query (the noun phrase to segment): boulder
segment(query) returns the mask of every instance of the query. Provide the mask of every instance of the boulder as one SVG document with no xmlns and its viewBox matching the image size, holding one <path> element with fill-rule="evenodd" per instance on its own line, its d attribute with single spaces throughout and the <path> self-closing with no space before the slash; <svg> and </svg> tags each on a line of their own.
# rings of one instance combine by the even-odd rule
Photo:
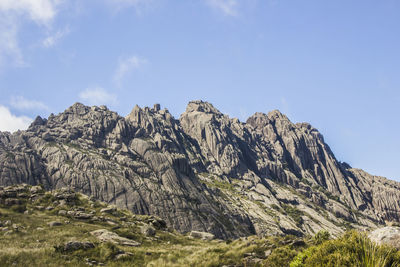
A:
<svg viewBox="0 0 400 267">
<path fill-rule="evenodd" d="M 159 230 L 162 230 L 166 228 L 167 226 L 166 222 L 162 219 L 154 216 L 152 216 L 152 218 L 147 222 L 155 228 Z"/>
<path fill-rule="evenodd" d="M 385 227 L 377 229 L 371 232 L 368 236 L 371 240 L 372 241 L 380 245 L 389 245 L 394 247 L 398 249 L 400 249 L 400 227 L 390 226 L 386 227 Z"/>
<path fill-rule="evenodd" d="M 67 211 L 67 215 L 69 216 L 73 216 L 71 217 L 75 216 L 76 212 L 74 211 Z"/>
<path fill-rule="evenodd" d="M 198 238 L 204 240 L 212 240 L 216 237 L 212 234 L 207 232 L 194 231 L 191 231 L 189 235 L 190 236 L 194 238 Z"/>
<path fill-rule="evenodd" d="M 65 210 L 59 210 L 58 213 L 58 215 L 62 216 L 66 216 L 67 215 L 67 211 Z"/>
<path fill-rule="evenodd" d="M 145 225 L 141 227 L 141 233 L 146 236 L 155 236 L 156 232 L 155 228 L 151 226 L 147 225 Z"/>
<path fill-rule="evenodd" d="M 121 253 L 117 254 L 115 257 L 116 260 L 118 260 L 126 258 L 132 257 L 134 254 L 130 252 L 127 252 L 121 251 Z"/>
<path fill-rule="evenodd" d="M 15 198 L 7 198 L 6 200 L 5 198 L 4 204 L 7 206 L 20 205 L 24 203 L 23 200 Z"/>
<path fill-rule="evenodd" d="M 53 222 L 49 222 L 48 225 L 49 226 L 51 227 L 60 226 L 62 225 L 62 223 L 58 221 L 51 221 Z"/>
<path fill-rule="evenodd" d="M 91 242 L 72 241 L 70 241 L 61 246 L 60 246 L 56 248 L 65 252 L 73 251 L 82 249 L 86 250 L 87 249 L 93 248 L 96 246 Z"/>
<path fill-rule="evenodd" d="M 65 202 L 70 203 L 71 203 L 77 199 L 76 193 L 69 189 L 65 188 L 64 188 L 60 190 L 56 192 L 55 192 L 54 196 L 59 200 L 65 200 Z"/>
<path fill-rule="evenodd" d="M 106 213 L 111 214 L 115 212 L 116 211 L 116 207 L 114 206 L 109 206 L 100 210 L 101 213 Z"/>
<path fill-rule="evenodd" d="M 140 243 L 130 239 L 123 237 L 122 237 L 115 233 L 105 229 L 101 229 L 90 232 L 90 233 L 102 242 L 112 242 L 112 243 L 121 245 L 126 246 L 132 246 L 134 247 L 142 245 Z"/>
<path fill-rule="evenodd" d="M 33 186 L 30 188 L 30 192 L 33 194 L 37 194 L 43 192 L 43 188 L 40 186 Z"/>
<path fill-rule="evenodd" d="M 77 219 L 87 220 L 92 218 L 94 216 L 91 214 L 87 213 L 79 211 L 77 212 L 72 216 Z"/>
</svg>

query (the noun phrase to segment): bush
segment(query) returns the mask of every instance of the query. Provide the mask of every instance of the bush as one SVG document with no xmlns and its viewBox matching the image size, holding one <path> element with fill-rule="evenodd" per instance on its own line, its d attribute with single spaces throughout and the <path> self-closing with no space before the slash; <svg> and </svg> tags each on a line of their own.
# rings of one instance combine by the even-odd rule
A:
<svg viewBox="0 0 400 267">
<path fill-rule="evenodd" d="M 22 213 L 26 211 L 26 204 L 22 204 L 20 205 L 15 205 L 11 206 L 11 208 L 10 209 L 15 212 Z"/>
<path fill-rule="evenodd" d="M 113 259 L 116 255 L 120 253 L 120 251 L 118 247 L 114 244 L 110 242 L 106 242 L 108 243 L 104 243 L 101 247 L 100 245 L 100 255 L 103 260 L 108 260 Z"/>
<path fill-rule="evenodd" d="M 296 250 L 292 249 L 288 246 L 283 246 L 285 247 L 279 247 L 273 250 L 270 256 L 269 255 L 266 261 L 266 266 L 276 267 L 280 267 L 289 266 L 289 264 L 293 259 L 296 256 L 297 252 Z"/>
<path fill-rule="evenodd" d="M 326 241 L 328 241 L 330 238 L 330 234 L 329 232 L 325 230 L 323 230 L 319 231 L 313 238 L 313 241 L 315 245 L 319 245 Z"/>
<path fill-rule="evenodd" d="M 400 254 L 391 248 L 377 245 L 369 240 L 365 235 L 354 231 L 349 231 L 340 238 L 323 242 L 318 245 L 312 246 L 297 255 L 290 264 L 290 267 L 321 266 L 342 266 L 385 267 L 399 266 L 400 262 Z M 326 234 L 321 233 L 317 238 L 318 242 L 322 241 Z"/>
<path fill-rule="evenodd" d="M 296 225 L 296 226 L 301 227 L 303 223 L 304 222 L 302 217 L 304 214 L 303 212 L 295 207 L 291 206 L 287 204 L 282 204 L 282 206 L 286 214 L 287 214 L 295 221 Z"/>
</svg>

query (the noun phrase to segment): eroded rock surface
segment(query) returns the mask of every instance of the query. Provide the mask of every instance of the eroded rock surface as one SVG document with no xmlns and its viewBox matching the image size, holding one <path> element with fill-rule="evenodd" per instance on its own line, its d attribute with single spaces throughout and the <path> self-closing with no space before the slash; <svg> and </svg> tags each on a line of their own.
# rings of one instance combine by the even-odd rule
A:
<svg viewBox="0 0 400 267">
<path fill-rule="evenodd" d="M 123 237 L 122 237 L 117 234 L 106 229 L 101 229 L 93 231 L 89 233 L 94 236 L 102 242 L 109 242 L 121 245 L 128 246 L 138 246 L 142 245 L 140 243 L 130 239 Z"/>
<path fill-rule="evenodd" d="M 389 245 L 394 247 L 398 249 L 400 249 L 400 227 L 387 226 L 389 227 L 385 227 L 377 229 L 371 232 L 368 236 L 371 240 L 371 241 L 375 242 L 380 245 Z"/>
<path fill-rule="evenodd" d="M 154 221 L 153 227 L 172 227 L 181 232 L 195 231 L 212 233 L 219 238 L 230 238 L 255 234 L 259 235 L 288 233 L 297 235 L 311 234 L 325 228 L 335 236 L 348 227 L 364 228 L 375 227 L 389 221 L 400 221 L 400 183 L 377 177 L 338 161 L 318 131 L 307 123 L 293 123 L 284 115 L 276 110 L 266 114 L 257 112 L 244 123 L 223 114 L 208 102 L 192 101 L 178 120 L 157 104 L 152 108 L 135 106 L 130 114 L 124 118 L 102 106 L 90 107 L 77 103 L 58 115 L 51 115 L 46 119 L 38 117 L 27 130 L 14 133 L 0 132 L 0 185 L 5 186 L 23 183 L 34 185 L 43 185 L 46 190 L 65 188 L 56 197 L 61 206 L 74 199 L 71 189 L 122 208 L 126 208 L 138 214 L 151 214 L 162 218 L 168 224 L 160 226 Z M 7 205 L 19 205 L 15 202 L 19 193 L 14 187 L 0 189 L 0 203 Z M 93 215 L 80 211 L 66 215 L 91 219 Z M 31 187 L 32 195 L 40 194 L 41 187 Z M 111 210 L 103 210 L 104 214 L 116 212 Z"/>
</svg>

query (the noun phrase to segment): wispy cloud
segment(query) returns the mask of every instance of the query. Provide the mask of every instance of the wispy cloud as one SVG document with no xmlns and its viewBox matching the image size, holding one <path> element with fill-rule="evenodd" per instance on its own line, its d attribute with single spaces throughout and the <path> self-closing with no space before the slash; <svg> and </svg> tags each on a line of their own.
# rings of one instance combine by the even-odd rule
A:
<svg viewBox="0 0 400 267">
<path fill-rule="evenodd" d="M 246 122 L 247 118 L 249 117 L 249 113 L 246 108 L 241 107 L 239 110 L 239 113 L 240 119 L 242 122 Z"/>
<path fill-rule="evenodd" d="M 6 16 L 2 16 L 2 18 L 0 13 L 0 67 L 6 64 L 16 67 L 21 67 L 26 65 L 23 58 L 21 51 L 19 47 L 17 38 L 18 34 L 18 22 L 12 18 Z"/>
<path fill-rule="evenodd" d="M 214 9 L 219 11 L 223 13 L 224 15 L 229 16 L 237 16 L 238 14 L 238 1 L 236 0 L 205 0 L 208 5 Z"/>
<path fill-rule="evenodd" d="M 23 56 L 18 41 L 18 33 L 23 20 L 27 19 L 28 21 L 32 21 L 42 26 L 49 27 L 57 13 L 57 7 L 61 0 L 0 0 L 0 66 L 6 64 L 19 67 L 28 65 L 24 61 Z"/>
<path fill-rule="evenodd" d="M 120 85 L 124 77 L 131 72 L 142 67 L 142 66 L 147 64 L 148 62 L 146 59 L 140 58 L 136 56 L 132 56 L 127 58 L 119 60 L 119 63 L 114 75 L 114 81 L 118 84 Z"/>
<path fill-rule="evenodd" d="M 70 32 L 69 28 L 68 27 L 62 30 L 59 30 L 53 34 L 47 37 L 42 41 L 42 45 L 47 48 L 53 47 L 56 43 Z"/>
<path fill-rule="evenodd" d="M 143 11 L 148 9 L 152 7 L 156 4 L 157 0 L 105 0 L 118 11 L 124 8 L 133 8 L 136 10 L 137 14 L 141 14 Z"/>
<path fill-rule="evenodd" d="M 281 108 L 281 112 L 285 113 L 288 116 L 292 115 L 291 114 L 291 109 L 290 104 L 286 97 L 284 97 L 282 96 L 280 100 L 281 104 L 280 106 Z"/>
<path fill-rule="evenodd" d="M 0 0 L 0 11 L 15 15 L 29 15 L 30 19 L 38 23 L 46 24 L 50 22 L 54 18 L 56 14 L 56 7 L 60 2 L 60 0 Z"/>
<path fill-rule="evenodd" d="M 27 99 L 22 96 L 15 96 L 11 97 L 10 105 L 14 108 L 20 110 L 49 110 L 48 106 L 41 102 L 40 101 L 32 100 Z"/>
<path fill-rule="evenodd" d="M 86 104 L 91 105 L 113 105 L 117 104 L 117 96 L 114 94 L 108 92 L 104 89 L 100 87 L 97 87 L 93 88 L 88 88 L 83 91 L 79 94 L 79 98 Z"/>
<path fill-rule="evenodd" d="M 33 120 L 31 118 L 24 116 L 17 116 L 11 113 L 9 109 L 7 107 L 0 105 L 0 131 L 5 131 L 14 132 L 18 130 L 23 130 L 27 129 Z"/>
</svg>

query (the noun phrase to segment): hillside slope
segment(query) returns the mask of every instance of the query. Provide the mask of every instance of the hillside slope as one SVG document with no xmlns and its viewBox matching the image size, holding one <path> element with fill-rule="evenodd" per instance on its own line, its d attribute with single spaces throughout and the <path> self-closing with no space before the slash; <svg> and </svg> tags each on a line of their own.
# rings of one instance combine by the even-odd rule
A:
<svg viewBox="0 0 400 267">
<path fill-rule="evenodd" d="M 241 236 L 287 233 L 298 235 L 315 233 L 322 229 L 328 229 L 334 236 L 351 227 L 358 228 L 374 227 L 389 221 L 399 222 L 400 198 L 400 184 L 381 177 L 376 177 L 338 161 L 318 131 L 307 123 L 293 123 L 277 110 L 267 114 L 256 113 L 244 123 L 224 115 L 209 103 L 200 101 L 192 101 L 178 120 L 157 104 L 152 108 L 135 106 L 131 113 L 124 118 L 102 106 L 88 107 L 78 103 L 57 115 L 52 115 L 47 119 L 37 118 L 27 130 L 14 133 L 0 132 L 0 185 L 9 185 L 23 183 L 34 185 L 41 184 L 47 189 L 67 187 L 99 200 L 127 209 L 137 214 L 151 214 L 163 218 L 168 225 L 183 233 L 193 230 L 209 232 L 221 238 L 233 238 Z"/>
<path fill-rule="evenodd" d="M 371 233 L 372 239 L 382 245 L 373 244 L 367 236 L 356 231 L 350 231 L 332 240 L 327 231 L 318 232 L 314 237 L 297 237 L 292 235 L 259 237 L 251 236 L 226 241 L 214 238 L 211 234 L 202 232 L 192 232 L 185 236 L 167 227 L 163 220 L 153 216 L 139 215 L 111 206 L 65 188 L 46 192 L 42 187 L 20 184 L 13 186 L 0 188 L 0 266 L 203 266 L 267 266 L 271 267 L 336 266 L 398 266 L 400 262 L 400 253 L 398 243 L 400 227 L 385 227 Z M 387 246 L 388 242 L 396 247 Z"/>
</svg>

